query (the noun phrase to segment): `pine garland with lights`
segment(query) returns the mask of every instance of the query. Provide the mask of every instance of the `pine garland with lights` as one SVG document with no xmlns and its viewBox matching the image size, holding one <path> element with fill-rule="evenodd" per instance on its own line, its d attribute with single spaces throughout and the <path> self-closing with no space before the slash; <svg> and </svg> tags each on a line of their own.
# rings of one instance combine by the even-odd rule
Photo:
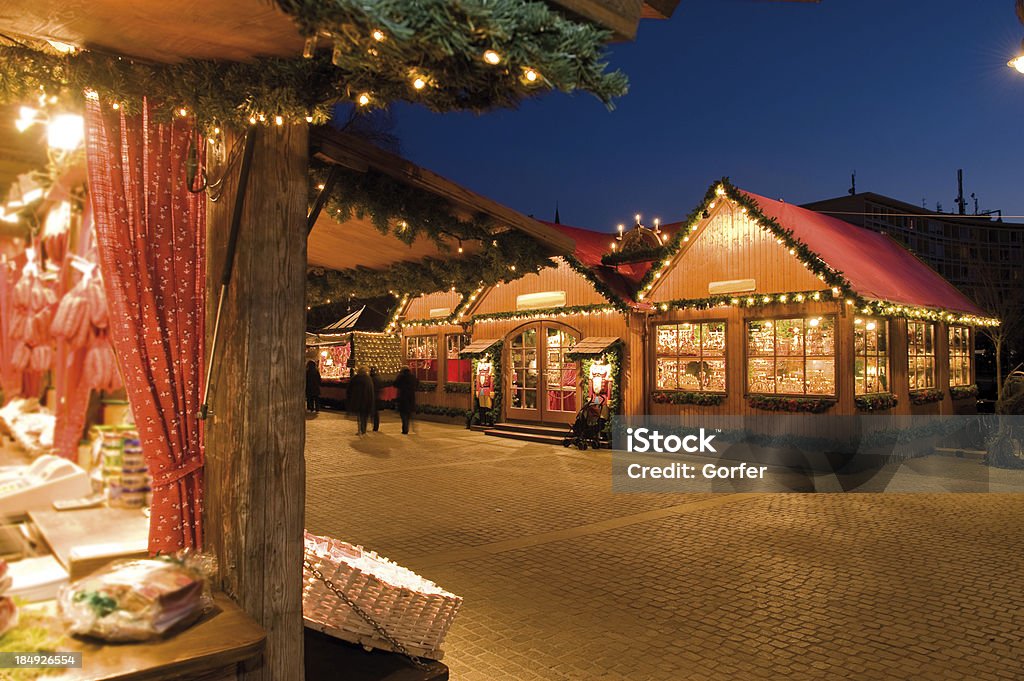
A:
<svg viewBox="0 0 1024 681">
<path fill-rule="evenodd" d="M 324 212 L 339 223 L 353 218 L 368 219 L 380 233 L 410 244 L 419 238 L 431 239 L 441 251 L 452 254 L 447 258 L 427 258 L 415 263 L 401 262 L 390 265 L 386 277 L 376 270 L 360 268 L 337 271 L 310 267 L 307 277 L 307 305 L 317 305 L 329 299 L 340 299 L 355 294 L 364 297 L 383 295 L 395 290 L 411 296 L 448 290 L 472 291 L 501 282 L 507 282 L 555 264 L 538 242 L 517 230 L 500 231 L 493 220 L 482 215 L 460 218 L 450 202 L 427 191 L 407 185 L 376 171 L 358 173 L 339 168 L 335 171 L 340 174 L 324 204 Z M 311 172 L 310 195 L 315 196 L 325 182 L 328 169 L 320 165 Z M 454 244 L 460 242 L 479 242 L 481 248 L 475 253 L 458 253 Z"/>
<path fill-rule="evenodd" d="M 646 246 L 638 247 L 628 251 L 617 250 L 604 254 L 601 259 L 602 264 L 608 266 L 653 260 L 659 260 L 665 258 L 669 253 L 669 248 L 666 244 L 661 246 Z"/>
<path fill-rule="evenodd" d="M 475 323 L 483 322 L 529 320 L 533 319 L 565 317 L 577 315 L 608 314 L 618 311 L 617 307 L 612 305 L 593 304 L 589 305 L 568 306 L 549 308 L 542 308 L 518 311 L 499 312 L 475 315 L 473 319 Z"/>
<path fill-rule="evenodd" d="M 444 392 L 456 394 L 467 394 L 472 392 L 472 384 L 464 382 L 450 382 L 444 384 Z"/>
<path fill-rule="evenodd" d="M 333 105 L 342 100 L 375 107 L 399 101 L 420 103 L 436 111 L 468 110 L 475 111 L 514 106 L 520 101 L 551 90 L 591 92 L 607 106 L 627 91 L 627 79 L 620 71 L 607 72 L 606 47 L 611 32 L 563 16 L 543 3 L 518 0 L 437 0 L 361 2 L 357 0 L 277 0 L 276 4 L 295 21 L 301 34 L 307 36 L 306 58 L 257 58 L 247 62 L 189 60 L 172 64 L 152 63 L 85 50 L 61 55 L 45 45 L 38 50 L 18 45 L 0 47 L 0 102 L 33 102 L 40 93 L 80 107 L 84 91 L 96 92 L 103 103 L 116 104 L 128 113 L 139 111 L 144 97 L 160 103 L 160 114 L 170 117 L 183 108 L 206 130 L 215 126 L 242 128 L 252 122 L 327 122 Z"/>
<path fill-rule="evenodd" d="M 584 277 L 595 289 L 598 293 L 612 304 L 617 309 L 624 312 L 629 310 L 629 305 L 604 282 L 596 276 L 592 269 L 588 267 L 581 262 L 573 255 L 564 255 L 563 257 L 572 270 Z"/>
</svg>

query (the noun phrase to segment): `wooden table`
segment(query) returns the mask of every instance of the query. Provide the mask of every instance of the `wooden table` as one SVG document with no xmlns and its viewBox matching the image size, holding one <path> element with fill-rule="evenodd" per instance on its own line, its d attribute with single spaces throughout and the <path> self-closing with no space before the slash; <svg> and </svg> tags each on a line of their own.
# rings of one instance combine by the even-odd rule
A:
<svg viewBox="0 0 1024 681">
<path fill-rule="evenodd" d="M 210 672 L 224 670 L 226 674 L 216 678 L 233 678 L 233 665 L 258 655 L 264 649 L 265 631 L 224 594 L 214 596 L 215 607 L 195 624 L 168 637 L 141 643 L 110 644 L 68 636 L 58 652 L 83 652 L 83 665 L 81 669 L 71 669 L 43 677 L 48 681 L 155 681 L 174 679 L 194 679 Z M 48 608 L 55 614 L 57 605 L 52 601 L 32 607 Z"/>
</svg>

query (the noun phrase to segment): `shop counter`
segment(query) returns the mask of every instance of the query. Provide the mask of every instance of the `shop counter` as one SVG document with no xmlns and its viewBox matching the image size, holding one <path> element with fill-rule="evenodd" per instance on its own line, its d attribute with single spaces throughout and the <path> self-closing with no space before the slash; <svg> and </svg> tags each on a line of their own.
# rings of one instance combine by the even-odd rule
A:
<svg viewBox="0 0 1024 681">
<path fill-rule="evenodd" d="M 49 681 L 151 681 L 192 678 L 221 670 L 228 672 L 232 665 L 259 655 L 264 647 L 265 631 L 225 595 L 215 594 L 213 609 L 202 616 L 198 622 L 167 637 L 148 642 L 108 644 L 95 640 L 66 636 L 59 652 L 83 652 L 83 663 L 81 668 L 63 670 L 41 677 Z M 46 610 L 48 615 L 56 616 L 56 602 L 48 601 L 26 607 Z"/>
</svg>

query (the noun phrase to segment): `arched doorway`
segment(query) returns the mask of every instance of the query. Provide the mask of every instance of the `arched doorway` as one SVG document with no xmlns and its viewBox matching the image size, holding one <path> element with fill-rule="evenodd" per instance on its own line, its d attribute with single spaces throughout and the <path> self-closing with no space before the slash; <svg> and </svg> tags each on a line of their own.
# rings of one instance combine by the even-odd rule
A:
<svg viewBox="0 0 1024 681">
<path fill-rule="evenodd" d="M 506 362 L 508 378 L 505 382 L 507 419 L 556 423 L 572 423 L 579 406 L 579 364 L 564 357 L 580 339 L 580 334 L 565 325 L 549 321 L 538 321 L 518 328 L 506 337 L 507 358 Z"/>
</svg>

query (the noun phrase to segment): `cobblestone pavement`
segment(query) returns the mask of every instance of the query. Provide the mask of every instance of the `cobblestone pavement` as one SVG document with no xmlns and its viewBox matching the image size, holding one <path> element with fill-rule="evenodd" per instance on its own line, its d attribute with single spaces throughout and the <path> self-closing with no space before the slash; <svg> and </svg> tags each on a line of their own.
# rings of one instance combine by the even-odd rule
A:
<svg viewBox="0 0 1024 681">
<path fill-rule="evenodd" d="M 446 642 L 446 660 L 455 681 L 635 679 L 697 680 L 740 679 L 975 680 L 1024 679 L 1024 494 L 611 494 L 609 454 L 507 441 L 449 426 L 419 421 L 414 434 L 403 438 L 396 423 L 386 419 L 382 432 L 356 438 L 354 422 L 327 412 L 307 423 L 307 528 L 362 544 L 414 569 L 466 599 Z"/>
</svg>

